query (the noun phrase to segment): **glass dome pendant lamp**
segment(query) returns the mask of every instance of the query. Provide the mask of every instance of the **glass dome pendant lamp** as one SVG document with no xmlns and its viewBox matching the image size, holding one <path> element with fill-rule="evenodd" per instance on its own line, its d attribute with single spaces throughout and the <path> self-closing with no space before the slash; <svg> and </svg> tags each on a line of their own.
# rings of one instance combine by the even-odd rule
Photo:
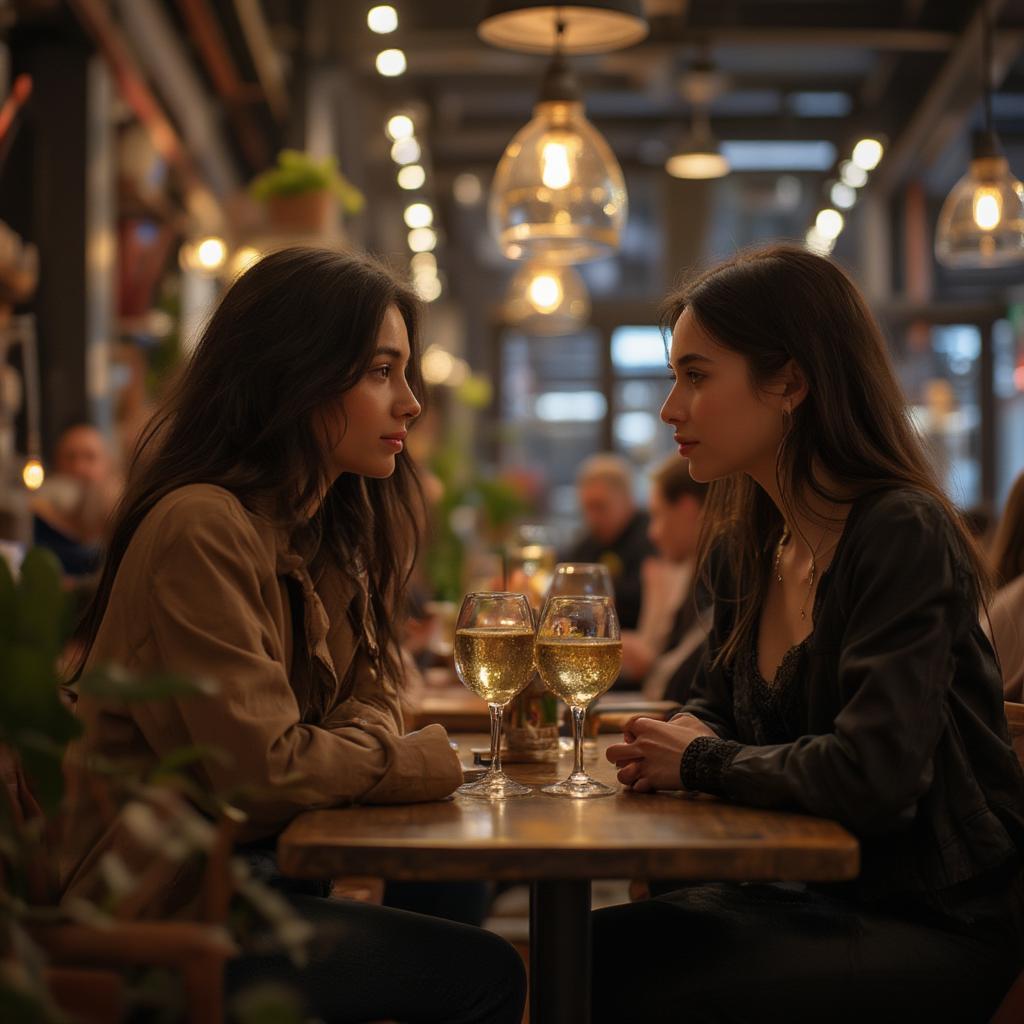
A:
<svg viewBox="0 0 1024 1024">
<path fill-rule="evenodd" d="M 531 261 L 521 266 L 510 283 L 504 310 L 504 319 L 532 336 L 549 337 L 570 335 L 584 328 L 589 316 L 591 305 L 585 284 L 577 271 L 572 266 L 551 264 L 541 261 Z"/>
<path fill-rule="evenodd" d="M 586 118 L 580 89 L 558 48 L 546 73 L 533 119 L 513 137 L 500 160 L 492 182 L 489 207 L 491 227 L 505 257 L 516 260 L 543 258 L 549 263 L 568 264 L 584 262 L 609 256 L 617 249 L 627 216 L 628 200 L 621 168 L 604 138 Z"/>
<path fill-rule="evenodd" d="M 984 64 L 983 100 L 984 104 L 984 130 L 974 135 L 971 160 L 968 171 L 957 183 L 947 197 L 939 214 L 935 242 L 935 255 L 939 262 L 953 268 L 994 268 L 1024 262 L 1024 186 L 1012 173 L 992 126 L 991 95 L 991 24 L 986 12 L 983 34 Z"/>
</svg>

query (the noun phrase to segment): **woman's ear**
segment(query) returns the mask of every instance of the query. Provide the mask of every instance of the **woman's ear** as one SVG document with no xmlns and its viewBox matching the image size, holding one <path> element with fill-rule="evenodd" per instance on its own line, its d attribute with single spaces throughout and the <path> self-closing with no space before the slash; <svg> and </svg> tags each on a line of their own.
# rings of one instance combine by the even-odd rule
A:
<svg viewBox="0 0 1024 1024">
<path fill-rule="evenodd" d="M 802 370 L 794 360 L 790 359 L 786 364 L 780 376 L 783 387 L 783 405 L 788 413 L 800 405 L 807 396 L 809 390 L 806 378 Z"/>
</svg>

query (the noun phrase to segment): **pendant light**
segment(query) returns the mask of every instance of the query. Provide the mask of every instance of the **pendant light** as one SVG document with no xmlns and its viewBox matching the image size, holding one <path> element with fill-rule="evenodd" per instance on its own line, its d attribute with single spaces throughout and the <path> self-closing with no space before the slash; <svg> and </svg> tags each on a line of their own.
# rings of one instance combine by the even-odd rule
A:
<svg viewBox="0 0 1024 1024">
<path fill-rule="evenodd" d="M 552 53 L 558 39 L 562 52 L 569 54 L 590 54 L 606 52 L 632 45 L 644 39 L 648 33 L 648 25 L 643 13 L 642 0 L 588 0 L 555 4 L 525 0 L 492 0 L 478 26 L 478 34 L 485 42 L 500 48 L 536 53 Z M 559 35 L 557 26 L 560 22 L 565 27 Z"/>
<path fill-rule="evenodd" d="M 665 169 L 671 176 L 684 179 L 713 179 L 729 174 L 730 166 L 711 131 L 709 116 L 710 105 L 728 88 L 728 79 L 715 69 L 706 43 L 700 54 L 680 81 L 679 89 L 693 110 L 691 130 L 680 148 L 667 159 Z"/>
<path fill-rule="evenodd" d="M 543 259 L 560 264 L 583 262 L 611 255 L 617 248 L 627 215 L 628 201 L 621 168 L 606 141 L 586 118 L 579 88 L 560 51 L 556 51 L 545 77 L 533 119 L 511 139 L 497 167 L 492 184 L 489 210 L 492 229 L 505 256 L 511 259 Z"/>
<path fill-rule="evenodd" d="M 529 334 L 539 336 L 560 336 L 575 333 L 585 325 L 590 312 L 590 300 L 584 283 L 578 272 L 570 266 L 554 265 L 539 260 L 529 262 L 518 271 L 511 281 L 504 309 L 505 319 Z"/>
<path fill-rule="evenodd" d="M 674 177 L 684 179 L 712 179 L 722 177 L 729 173 L 730 167 L 728 160 L 720 151 L 718 143 L 711 132 L 707 112 L 703 110 L 697 110 L 694 114 L 693 127 L 690 135 L 679 149 L 666 160 L 665 170 Z"/>
<path fill-rule="evenodd" d="M 973 137 L 972 157 L 967 174 L 959 180 L 947 197 L 940 212 L 936 233 L 935 254 L 938 261 L 953 268 L 994 268 L 1024 261 L 1024 185 L 1013 176 L 992 126 L 991 95 L 991 27 L 986 4 L 983 3 L 983 92 L 984 130 Z"/>
</svg>

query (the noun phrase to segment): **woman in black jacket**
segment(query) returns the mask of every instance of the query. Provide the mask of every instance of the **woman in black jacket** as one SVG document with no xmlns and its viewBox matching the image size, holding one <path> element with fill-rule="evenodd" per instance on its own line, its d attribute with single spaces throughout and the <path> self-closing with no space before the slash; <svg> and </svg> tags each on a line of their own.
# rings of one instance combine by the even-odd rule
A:
<svg viewBox="0 0 1024 1024">
<path fill-rule="evenodd" d="M 680 788 L 762 807 L 798 810 L 839 820 L 861 841 L 862 871 L 856 882 L 836 886 L 695 885 L 594 915 L 596 1019 L 622 1021 L 987 1020 L 1020 965 L 1020 880 L 1024 842 L 1024 777 L 1008 742 L 999 671 L 976 614 L 988 586 L 984 565 L 930 469 L 909 419 L 879 331 L 856 288 L 834 263 L 795 247 L 779 245 L 737 257 L 670 298 L 672 391 L 662 410 L 695 479 L 711 482 L 700 561 L 716 609 L 704 665 L 683 712 L 667 724 L 637 717 L 609 753 L 622 783 L 639 792 Z"/>
</svg>

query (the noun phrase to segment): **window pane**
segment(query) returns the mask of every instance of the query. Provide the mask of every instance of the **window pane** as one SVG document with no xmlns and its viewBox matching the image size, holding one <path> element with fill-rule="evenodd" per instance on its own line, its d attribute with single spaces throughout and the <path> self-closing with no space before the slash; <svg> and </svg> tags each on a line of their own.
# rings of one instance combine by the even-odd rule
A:
<svg viewBox="0 0 1024 1024">
<path fill-rule="evenodd" d="M 899 368 L 902 385 L 911 405 L 911 414 L 925 442 L 940 480 L 949 496 L 958 505 L 966 509 L 980 502 L 981 495 L 980 462 L 980 410 L 977 402 L 981 348 L 981 333 L 977 325 L 943 325 L 930 327 L 927 345 L 908 344 Z"/>
</svg>

